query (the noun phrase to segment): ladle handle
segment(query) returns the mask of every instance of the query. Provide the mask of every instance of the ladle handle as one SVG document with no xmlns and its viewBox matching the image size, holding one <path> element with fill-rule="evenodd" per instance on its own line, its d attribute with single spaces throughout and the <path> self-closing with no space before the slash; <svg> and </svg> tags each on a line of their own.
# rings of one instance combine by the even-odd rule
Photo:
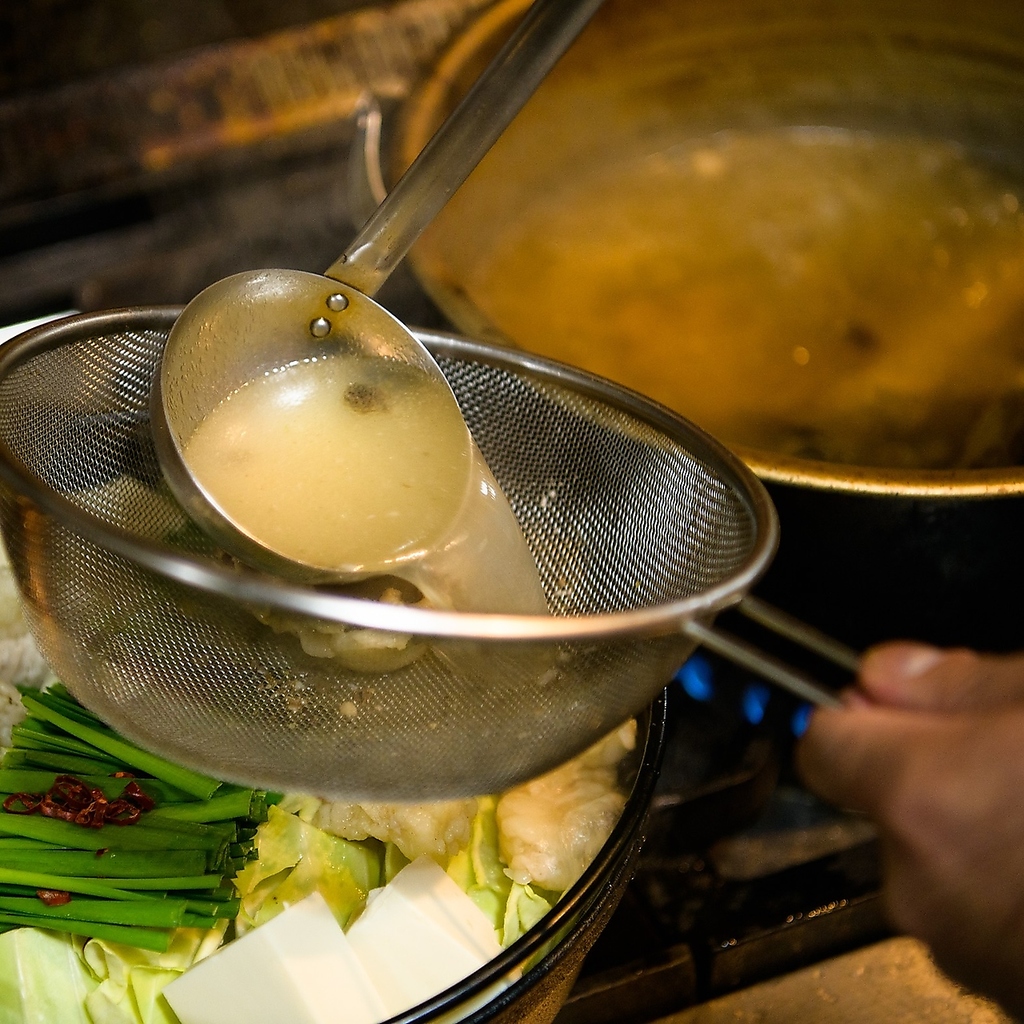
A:
<svg viewBox="0 0 1024 1024">
<path fill-rule="evenodd" d="M 535 0 L 516 30 L 343 253 L 325 274 L 373 296 L 423 231 L 484 156 L 599 7 L 604 0 Z"/>
<path fill-rule="evenodd" d="M 719 628 L 692 620 L 683 628 L 687 634 L 715 653 L 777 685 L 794 695 L 815 705 L 837 707 L 842 703 L 834 692 L 773 656 Z M 816 629 L 759 599 L 748 595 L 737 606 L 736 610 L 783 637 L 845 669 L 855 672 L 859 659 L 856 652 Z"/>
</svg>

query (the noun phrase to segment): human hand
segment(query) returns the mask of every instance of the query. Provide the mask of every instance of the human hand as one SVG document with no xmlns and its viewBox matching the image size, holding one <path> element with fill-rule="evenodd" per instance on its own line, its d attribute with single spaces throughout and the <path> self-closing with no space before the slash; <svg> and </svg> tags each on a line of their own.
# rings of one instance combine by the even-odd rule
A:
<svg viewBox="0 0 1024 1024">
<path fill-rule="evenodd" d="M 863 657 L 857 686 L 841 709 L 817 709 L 797 752 L 797 765 L 808 787 L 831 802 L 866 813 L 878 824 L 883 860 L 885 902 L 893 926 L 928 943 L 939 966 L 953 978 L 997 1000 L 1011 1013 L 1024 1018 L 1024 655 L 982 656 L 965 650 L 943 651 L 915 644 L 895 643 L 875 648 Z"/>
</svg>

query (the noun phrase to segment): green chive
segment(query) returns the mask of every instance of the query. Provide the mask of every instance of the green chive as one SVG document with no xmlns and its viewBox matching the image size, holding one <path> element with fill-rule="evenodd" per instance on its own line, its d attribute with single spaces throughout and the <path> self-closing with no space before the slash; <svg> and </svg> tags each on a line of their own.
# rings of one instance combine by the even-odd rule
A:
<svg viewBox="0 0 1024 1024">
<path fill-rule="evenodd" d="M 254 790 L 241 790 L 215 796 L 211 800 L 185 803 L 159 808 L 147 816 L 149 821 L 167 819 L 172 819 L 177 822 L 185 821 L 203 823 L 226 821 L 238 818 L 253 818 L 252 811 L 258 809 L 259 801 Z M 3 789 L 2 782 L 3 773 L 0 769 L 0 789 Z"/>
<path fill-rule="evenodd" d="M 108 728 L 98 717 L 76 701 L 62 697 L 56 687 L 52 686 L 45 691 L 27 687 L 18 687 L 23 699 L 27 694 L 34 700 L 79 723 L 101 729 L 110 732 Z"/>
<path fill-rule="evenodd" d="M 14 897 L 0 896 L 0 912 L 34 915 L 42 917 L 146 927 L 171 928 L 180 926 L 185 912 L 194 913 L 185 900 L 153 900 L 142 902 L 129 902 L 105 899 L 73 898 L 68 903 L 57 906 L 48 906 L 36 896 L 28 897 Z"/>
<path fill-rule="evenodd" d="M 121 943 L 158 952 L 166 952 L 170 946 L 171 932 L 166 930 L 126 927 L 110 924 L 54 919 L 41 916 L 20 915 L 0 913 L 0 926 L 21 927 L 33 926 L 108 941 Z"/>
<path fill-rule="evenodd" d="M 189 898 L 185 900 L 187 911 L 198 914 L 216 919 L 233 918 L 237 916 L 240 908 L 241 900 L 236 897 L 230 900 L 221 901 L 203 900 L 196 900 Z"/>
<path fill-rule="evenodd" d="M 0 867 L 0 883 L 37 889 L 48 889 L 121 900 L 141 900 L 149 898 L 141 893 L 132 892 L 101 881 Z"/>
<path fill-rule="evenodd" d="M 203 915 L 187 913 L 183 916 L 182 923 L 182 927 L 198 928 L 206 930 L 214 927 L 217 923 L 217 919 Z"/>
<path fill-rule="evenodd" d="M 98 829 L 85 827 L 61 820 L 32 815 L 25 815 L 0 812 L 0 834 L 36 839 L 69 849 L 88 850 L 114 849 L 125 850 L 199 849 L 206 850 L 217 860 L 226 854 L 228 841 L 221 833 L 203 835 L 171 832 L 164 828 L 148 828 L 139 823 L 128 826 L 108 825 Z"/>
<path fill-rule="evenodd" d="M 219 874 L 206 874 L 195 876 L 148 878 L 138 877 L 130 879 L 118 880 L 122 890 L 130 890 L 136 892 L 189 890 L 210 890 L 219 888 L 223 881 L 223 876 Z"/>
<path fill-rule="evenodd" d="M 23 703 L 31 715 L 55 725 L 77 738 L 92 745 L 153 777 L 161 779 L 203 800 L 209 800 L 220 785 L 219 781 L 184 768 L 142 749 L 107 730 L 84 724 L 50 708 L 35 697 L 26 694 L 21 697 Z"/>
<path fill-rule="evenodd" d="M 69 736 L 56 736 L 37 728 L 30 718 L 11 728 L 12 745 L 18 748 L 76 754 L 89 757 L 98 753 L 91 744 L 80 742 Z"/>
<path fill-rule="evenodd" d="M 67 753 L 63 754 L 53 751 L 43 751 L 11 748 L 0 762 L 4 768 L 19 768 L 50 771 L 62 774 L 109 776 L 123 767 L 119 763 Z"/>
<path fill-rule="evenodd" d="M 0 835 L 0 861 L 4 857 L 6 851 L 36 850 L 56 850 L 60 847 L 34 839 L 17 836 Z"/>
<path fill-rule="evenodd" d="M 204 874 L 207 860 L 205 852 L 200 850 L 166 851 L 130 851 L 114 850 L 100 851 L 44 849 L 7 850 L 0 848 L 0 862 L 4 867 L 80 877 L 131 879 L 143 877 L 161 877 Z M 133 887 L 125 882 L 126 887 Z"/>
</svg>

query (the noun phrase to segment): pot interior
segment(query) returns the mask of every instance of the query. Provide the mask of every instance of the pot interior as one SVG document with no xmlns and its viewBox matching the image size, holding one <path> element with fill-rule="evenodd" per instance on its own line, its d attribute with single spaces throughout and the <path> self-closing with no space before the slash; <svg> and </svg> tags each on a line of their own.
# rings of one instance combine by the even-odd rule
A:
<svg viewBox="0 0 1024 1024">
<path fill-rule="evenodd" d="M 840 477 L 955 477 L 997 471 L 1016 480 L 1024 448 L 1024 30 L 999 3 L 848 3 L 668 2 L 610 0 L 423 238 L 413 254 L 414 269 L 443 310 L 463 330 L 582 366 L 662 401 L 749 456 L 756 469 L 785 478 L 823 465 Z M 399 164 L 412 158 L 526 6 L 523 0 L 506 0 L 462 38 L 409 106 L 400 142 Z"/>
</svg>

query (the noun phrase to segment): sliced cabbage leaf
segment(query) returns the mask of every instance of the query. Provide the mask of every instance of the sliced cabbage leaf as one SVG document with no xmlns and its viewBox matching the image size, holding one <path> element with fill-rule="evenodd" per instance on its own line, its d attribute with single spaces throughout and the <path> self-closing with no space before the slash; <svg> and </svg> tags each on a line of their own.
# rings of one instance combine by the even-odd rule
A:
<svg viewBox="0 0 1024 1024">
<path fill-rule="evenodd" d="M 91 1024 L 84 1009 L 87 996 L 98 986 L 80 959 L 70 936 L 33 928 L 17 928 L 0 935 L 0 1024 Z"/>
<path fill-rule="evenodd" d="M 109 980 L 121 989 L 129 987 L 132 968 L 143 966 L 182 971 L 210 954 L 222 944 L 228 921 L 221 921 L 212 929 L 180 928 L 174 930 L 167 952 L 150 951 L 124 944 L 105 941 L 100 939 L 76 940 L 81 959 L 99 982 Z"/>
<path fill-rule="evenodd" d="M 383 858 L 382 844 L 374 841 L 354 842 L 331 835 L 278 806 L 271 806 L 267 821 L 259 826 L 255 840 L 258 856 L 236 876 L 234 884 L 243 901 L 236 925 L 241 932 L 270 920 L 288 906 L 319 890 L 343 928 L 365 899 L 368 892 L 382 884 Z"/>
<path fill-rule="evenodd" d="M 503 926 L 507 902 L 512 885 L 500 856 L 498 826 L 496 816 L 496 798 L 488 796 L 479 799 L 477 812 L 471 825 L 471 839 L 468 853 L 472 870 L 473 882 L 465 891 L 492 923 L 503 945 L 507 944 L 504 939 Z"/>
<path fill-rule="evenodd" d="M 317 797 L 301 794 L 284 794 L 276 805 L 280 810 L 298 816 L 302 821 L 312 822 L 323 801 Z"/>
<path fill-rule="evenodd" d="M 156 967 L 135 967 L 131 973 L 131 987 L 139 1017 L 143 1024 L 178 1024 L 178 1020 L 162 994 L 163 988 L 183 972 Z"/>
<path fill-rule="evenodd" d="M 461 850 L 450 858 L 446 872 L 465 893 L 475 884 L 475 876 L 473 870 L 472 862 L 468 848 Z"/>
<path fill-rule="evenodd" d="M 477 813 L 472 821 L 470 846 L 450 859 L 447 871 L 492 923 L 502 945 L 507 947 L 540 920 L 554 905 L 558 895 L 539 891 L 527 884 L 514 883 L 501 856 L 496 797 L 479 797 Z"/>
<path fill-rule="evenodd" d="M 528 884 L 513 883 L 506 903 L 502 926 L 502 945 L 508 946 L 540 921 L 553 907 L 553 900 L 537 892 Z"/>
<path fill-rule="evenodd" d="M 108 980 L 103 982 L 93 991 L 87 995 L 85 1002 L 88 1018 L 94 1024 L 139 1024 L 127 989 L 122 989 Z"/>
<path fill-rule="evenodd" d="M 176 1024 L 176 1019 L 161 994 L 163 987 L 190 967 L 212 953 L 222 944 L 228 923 L 225 919 L 212 929 L 180 928 L 173 933 L 168 951 L 161 953 L 97 939 L 74 940 L 80 959 L 92 978 L 95 987 L 85 996 L 84 1002 L 91 1024 Z"/>
</svg>

